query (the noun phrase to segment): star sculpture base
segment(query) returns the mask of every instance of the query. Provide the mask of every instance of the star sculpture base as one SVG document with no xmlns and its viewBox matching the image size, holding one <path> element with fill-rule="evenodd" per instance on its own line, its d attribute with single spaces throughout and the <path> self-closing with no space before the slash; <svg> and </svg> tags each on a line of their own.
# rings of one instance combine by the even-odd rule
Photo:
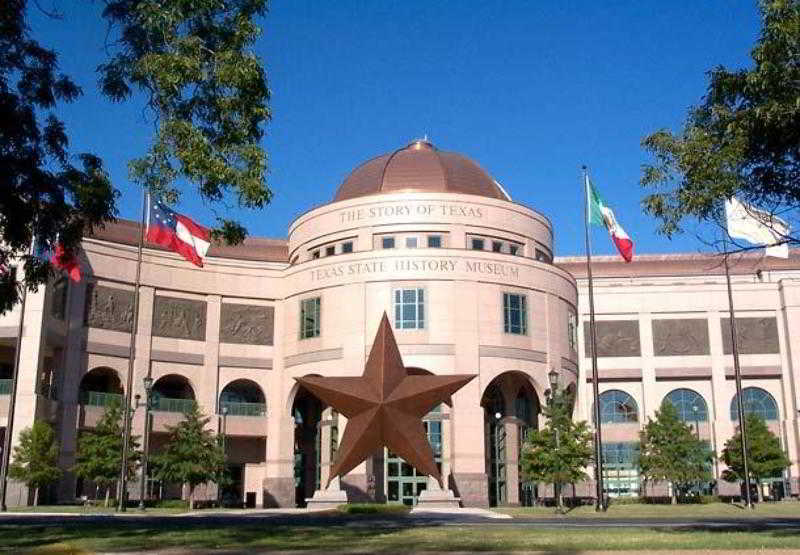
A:
<svg viewBox="0 0 800 555">
<path fill-rule="evenodd" d="M 377 450 L 386 447 L 421 472 L 442 484 L 441 477 L 422 420 L 430 411 L 441 403 L 451 404 L 451 395 L 473 379 L 476 375 L 424 375 L 409 373 L 404 365 L 386 313 L 384 313 L 362 376 L 330 377 L 309 376 L 294 378 L 304 387 L 348 419 L 330 474 L 331 478 L 345 475 Z"/>
<path fill-rule="evenodd" d="M 312 498 L 306 498 L 307 510 L 311 511 L 328 510 L 335 509 L 340 505 L 348 503 L 347 492 L 340 487 L 339 477 L 335 477 L 325 490 L 316 490 Z"/>
<path fill-rule="evenodd" d="M 460 508 L 460 498 L 455 497 L 453 491 L 449 489 L 442 489 L 439 485 L 438 481 L 429 477 L 427 485 L 427 489 L 421 492 L 417 499 L 417 509 L 423 510 L 431 508 L 451 508 L 453 509 Z"/>
</svg>

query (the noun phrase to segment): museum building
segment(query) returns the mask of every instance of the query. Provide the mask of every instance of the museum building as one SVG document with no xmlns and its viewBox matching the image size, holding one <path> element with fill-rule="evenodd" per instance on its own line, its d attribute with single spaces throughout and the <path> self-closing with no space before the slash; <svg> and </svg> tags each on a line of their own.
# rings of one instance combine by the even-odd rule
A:
<svg viewBox="0 0 800 555">
<path fill-rule="evenodd" d="M 381 318 L 387 313 L 405 366 L 416 373 L 477 375 L 473 380 L 425 417 L 425 426 L 446 486 L 467 506 L 527 504 L 549 492 L 547 485 L 528 484 L 521 476 L 518 453 L 528 431 L 537 427 L 555 374 L 558 387 L 576 393 L 575 419 L 592 420 L 591 357 L 587 348 L 588 314 L 586 267 L 584 257 L 553 257 L 553 227 L 546 216 L 517 202 L 475 161 L 420 140 L 361 164 L 340 185 L 331 202 L 302 214 L 290 226 L 287 239 L 248 238 L 241 246 L 213 246 L 202 269 L 161 248 L 146 244 L 143 256 L 137 330 L 132 330 L 139 223 L 120 220 L 84 240 L 80 259 L 84 280 L 74 284 L 62 278 L 28 295 L 22 332 L 13 440 L 36 419 L 48 420 L 58 433 L 64 478 L 44 496 L 51 502 L 71 502 L 96 490 L 72 475 L 78 434 L 95 426 L 108 404 L 124 398 L 131 333 L 135 333 L 133 394 L 146 398 L 145 383 L 151 382 L 150 452 L 157 452 L 187 408 L 196 403 L 210 419 L 209 426 L 223 433 L 232 484 L 220 493 L 211 485 L 200 495 L 246 506 L 303 506 L 326 481 L 346 419 L 296 383 L 295 376 L 361 376 Z M 673 403 L 681 416 L 718 455 L 737 424 L 725 276 L 719 259 L 705 254 L 637 255 L 629 265 L 617 257 L 593 257 L 601 413 L 607 492 L 619 496 L 644 494 L 636 464 L 639 431 L 667 399 Z M 731 267 L 746 411 L 759 413 L 778 436 L 791 462 L 789 470 L 768 480 L 768 494 L 798 495 L 798 404 L 800 400 L 800 251 L 783 260 L 748 253 Z M 414 504 L 428 479 L 385 448 L 344 476 L 340 481 L 350 500 Z M 20 307 L 0 318 L 0 434 L 5 434 Z M 738 495 L 738 485 L 722 481 L 723 463 L 713 463 L 714 482 L 702 486 L 721 495 Z M 147 481 L 148 497 L 182 496 L 180 485 Z M 10 506 L 30 503 L 32 494 L 18 484 L 9 484 Z M 140 439 L 145 433 L 145 412 L 140 405 L 133 413 L 132 430 Z M 594 484 L 590 479 L 569 491 L 578 496 L 593 496 Z M 129 497 L 138 499 L 140 486 L 133 481 Z"/>
</svg>

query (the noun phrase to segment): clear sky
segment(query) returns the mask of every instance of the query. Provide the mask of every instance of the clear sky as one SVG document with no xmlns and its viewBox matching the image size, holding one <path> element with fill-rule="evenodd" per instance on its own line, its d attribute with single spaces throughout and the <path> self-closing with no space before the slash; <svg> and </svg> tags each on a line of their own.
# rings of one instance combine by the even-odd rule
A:
<svg viewBox="0 0 800 555">
<path fill-rule="evenodd" d="M 255 236 L 285 237 L 290 221 L 311 207 L 328 202 L 349 171 L 365 160 L 400 147 L 427 133 L 439 149 L 459 152 L 475 160 L 508 190 L 514 199 L 546 214 L 554 222 L 557 255 L 584 254 L 579 176 L 582 163 L 589 166 L 595 184 L 634 241 L 637 253 L 693 252 L 704 248 L 690 233 L 669 241 L 655 233 L 655 221 L 642 213 L 640 202 L 644 192 L 638 184 L 646 153 L 640 148 L 641 137 L 662 127 L 679 129 L 689 106 L 699 102 L 706 88 L 706 71 L 715 66 L 746 67 L 760 24 L 756 0 L 496 1 L 274 0 L 255 49 L 267 67 L 273 116 L 264 140 L 271 164 L 269 183 L 276 197 L 265 211 L 239 211 L 238 216 Z M 99 16 L 103 3 L 80 0 L 57 0 L 64 17 L 53 21 L 31 7 L 30 22 L 36 38 L 60 53 L 60 67 L 83 87 L 85 95 L 75 103 L 58 109 L 70 135 L 72 152 L 90 151 L 102 156 L 117 188 L 121 191 L 120 217 L 137 219 L 141 195 L 127 177 L 127 161 L 145 152 L 153 126 L 144 119 L 142 102 L 112 104 L 97 93 L 95 67 L 104 60 L 105 26 Z M 214 211 L 187 193 L 178 208 L 202 223 L 213 224 Z M 596 254 L 615 252 L 603 229 L 593 234 Z"/>
</svg>

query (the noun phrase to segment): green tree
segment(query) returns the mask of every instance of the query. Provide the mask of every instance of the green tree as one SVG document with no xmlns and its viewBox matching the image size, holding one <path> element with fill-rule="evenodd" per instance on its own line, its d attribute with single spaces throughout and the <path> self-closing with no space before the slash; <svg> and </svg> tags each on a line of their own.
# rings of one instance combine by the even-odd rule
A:
<svg viewBox="0 0 800 555">
<path fill-rule="evenodd" d="M 194 498 L 195 488 L 202 483 L 211 482 L 219 483 L 224 479 L 225 465 L 225 456 L 219 438 L 206 427 L 210 419 L 203 416 L 196 404 L 190 411 L 185 414 L 185 419 L 177 425 L 168 429 L 170 436 L 164 449 L 153 457 L 153 474 L 156 478 L 165 482 L 184 484 L 189 485 L 189 504 L 190 510 L 194 508 Z"/>
<path fill-rule="evenodd" d="M 699 105 L 691 108 L 682 130 L 678 133 L 663 129 L 644 138 L 641 145 L 655 157 L 653 162 L 643 167 L 642 186 L 657 191 L 644 198 L 645 210 L 660 219 L 660 231 L 669 237 L 682 230 L 682 220 L 688 216 L 721 224 L 723 217 L 722 201 L 735 195 L 742 200 L 796 224 L 800 205 L 800 100 L 798 93 L 800 75 L 800 0 L 760 0 L 763 24 L 759 38 L 751 53 L 752 67 L 734 71 L 719 66 L 710 71 L 707 93 Z M 800 236 L 786 236 L 787 241 L 797 243 Z"/>
<path fill-rule="evenodd" d="M 709 464 L 712 459 L 712 455 L 705 442 L 697 438 L 691 427 L 681 421 L 675 408 L 671 403 L 667 402 L 655 414 L 655 419 L 650 419 L 640 433 L 640 443 L 639 466 L 641 474 L 647 482 L 669 481 L 672 485 L 671 502 L 676 504 L 679 491 L 683 491 L 695 484 L 712 479 Z"/>
<path fill-rule="evenodd" d="M 40 487 L 41 488 L 55 482 L 61 477 L 62 472 L 58 465 L 59 446 L 52 428 L 46 421 L 35 420 L 32 426 L 23 430 L 20 434 L 19 443 L 14 449 L 11 463 L 9 467 L 9 477 L 24 483 L 30 488 L 34 488 L 34 506 L 38 505 Z"/>
<path fill-rule="evenodd" d="M 144 93 L 156 127 L 153 143 L 146 154 L 130 163 L 130 177 L 152 192 L 171 200 L 178 198 L 177 180 L 186 180 L 196 184 L 199 195 L 205 200 L 220 201 L 229 193 L 234 194 L 240 206 L 260 209 L 270 201 L 271 192 L 266 185 L 267 157 L 260 144 L 264 126 L 271 116 L 267 104 L 270 96 L 261 60 L 250 51 L 261 30 L 254 20 L 266 12 L 267 0 L 197 0 L 192 2 L 155 0 L 107 0 L 103 15 L 110 25 L 114 55 L 99 68 L 101 89 L 114 101 L 128 100 L 136 89 Z M 235 220 L 219 217 L 214 236 L 230 242 L 240 242 L 247 231 Z"/>
<path fill-rule="evenodd" d="M 86 430 L 81 432 L 78 439 L 76 463 L 73 469 L 78 477 L 93 481 L 96 485 L 97 491 L 102 487 L 105 491 L 105 506 L 108 506 L 111 488 L 119 480 L 121 463 L 123 426 L 122 422 L 123 416 L 120 402 L 115 402 L 105 408 L 104 414 L 93 430 Z M 138 448 L 138 439 L 135 435 L 130 437 L 128 457 L 128 479 L 133 478 L 139 461 L 141 457 L 141 453 Z"/>
<path fill-rule="evenodd" d="M 526 480 L 549 483 L 553 483 L 557 511 L 561 511 L 563 506 L 562 489 L 563 484 L 575 483 L 586 478 L 584 469 L 592 461 L 592 434 L 586 421 L 574 422 L 571 415 L 573 401 L 572 394 L 557 391 L 553 395 L 542 412 L 547 419 L 545 426 L 537 430 L 531 430 L 522 448 L 521 459 L 522 471 Z"/>
<path fill-rule="evenodd" d="M 39 246 L 54 246 L 57 236 L 69 255 L 73 254 L 83 235 L 114 218 L 116 194 L 98 158 L 90 153 L 70 154 L 68 136 L 64 124 L 57 116 L 58 103 L 74 102 L 83 92 L 68 76 L 58 72 L 58 58 L 55 52 L 44 47 L 32 38 L 26 20 L 27 1 L 23 0 L 5 0 L 0 13 L 0 176 L 0 267 L 9 267 L 16 256 L 26 272 L 0 271 L 0 315 L 17 303 L 21 291 L 16 278 L 24 279 L 24 285 L 33 290 L 52 276 L 50 263 L 28 255 L 34 235 Z"/>
<path fill-rule="evenodd" d="M 764 420 L 754 414 L 746 414 L 747 444 L 748 449 L 747 458 L 748 471 L 751 479 L 758 485 L 758 501 L 763 501 L 761 483 L 764 478 L 779 475 L 790 463 L 780 445 L 779 439 L 769 430 Z M 744 481 L 744 474 L 741 445 L 741 430 L 738 426 L 735 435 L 726 441 L 722 454 L 722 460 L 728 468 L 722 474 L 723 479 L 730 482 Z"/>
</svg>

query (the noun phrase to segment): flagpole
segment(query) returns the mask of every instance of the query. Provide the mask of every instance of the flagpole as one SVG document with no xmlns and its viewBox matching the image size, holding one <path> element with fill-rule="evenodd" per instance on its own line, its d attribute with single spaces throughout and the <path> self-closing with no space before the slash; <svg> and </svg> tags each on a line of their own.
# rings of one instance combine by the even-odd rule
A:
<svg viewBox="0 0 800 555">
<path fill-rule="evenodd" d="M 595 435 L 595 458 L 596 498 L 595 511 L 606 511 L 603 482 L 602 439 L 600 411 L 596 342 L 595 317 L 593 289 L 593 281 L 591 265 L 591 245 L 589 229 L 589 181 L 587 167 L 583 165 L 582 170 L 585 197 L 584 201 L 584 216 L 586 259 L 589 295 L 590 321 L 590 337 L 592 368 L 592 380 L 594 407 Z"/>
<path fill-rule="evenodd" d="M 724 262 L 729 308 L 729 314 L 731 338 L 731 343 L 733 358 L 736 390 L 737 394 L 737 406 L 741 439 L 741 454 L 743 462 L 743 467 L 745 487 L 745 503 L 747 508 L 753 509 L 750 488 L 750 480 L 747 459 L 747 449 L 746 426 L 741 381 L 741 377 L 734 310 L 732 290 L 728 263 L 727 240 L 727 228 L 726 235 L 723 239 L 724 249 Z"/>
<path fill-rule="evenodd" d="M 20 317 L 18 323 L 13 373 L 7 416 L 7 421 L 3 443 L 2 462 L 0 466 L 0 512 L 7 512 L 7 486 L 15 413 L 18 385 L 18 381 L 24 323 L 24 318 L 26 306 L 27 288 L 23 269 L 22 276 L 22 290 L 20 302 Z M 36 236 L 34 232 L 31 241 L 29 255 L 34 256 Z M 17 275 L 16 270 L 20 268 L 19 263 L 15 270 L 15 282 Z"/>
<path fill-rule="evenodd" d="M 127 480 L 128 454 L 130 441 L 132 412 L 131 408 L 135 357 L 135 343 L 138 330 L 139 303 L 140 293 L 140 283 L 145 222 L 147 194 L 143 186 L 142 191 L 142 207 L 138 245 L 132 328 L 130 333 L 127 381 L 125 392 L 125 401 L 123 411 L 123 440 L 120 475 L 120 484 L 118 500 L 118 510 L 124 512 L 127 508 Z"/>
</svg>

